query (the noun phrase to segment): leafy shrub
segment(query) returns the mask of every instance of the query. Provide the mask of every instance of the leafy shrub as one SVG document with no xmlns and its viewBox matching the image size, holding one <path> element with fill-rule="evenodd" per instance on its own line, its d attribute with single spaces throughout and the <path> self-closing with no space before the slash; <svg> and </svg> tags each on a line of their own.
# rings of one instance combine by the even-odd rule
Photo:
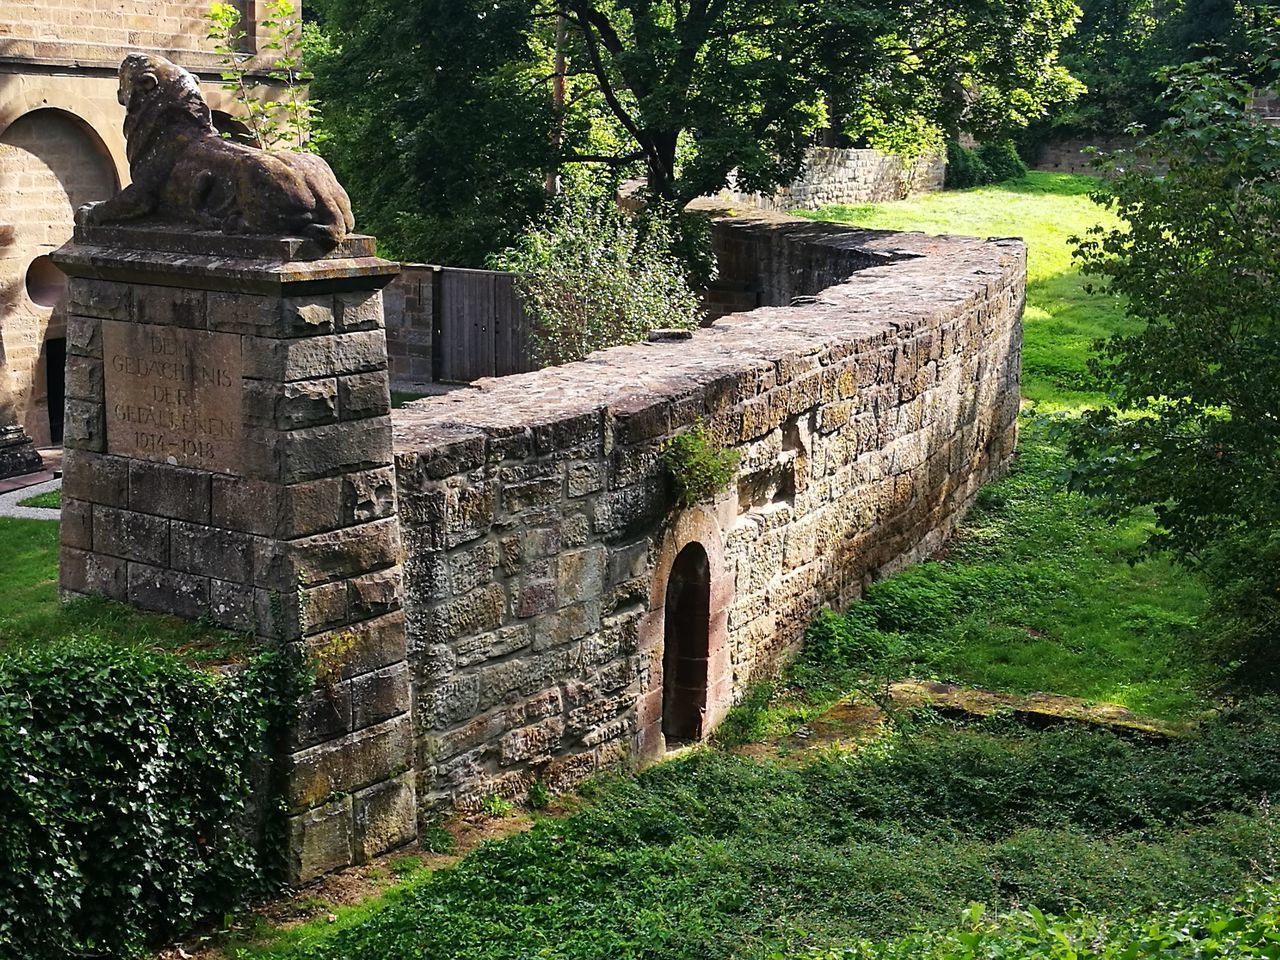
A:
<svg viewBox="0 0 1280 960">
<path fill-rule="evenodd" d="M 990 173 L 992 183 L 1008 181 L 1023 178 L 1028 172 L 1028 168 L 1019 155 L 1015 146 L 1011 141 L 998 141 L 981 144 L 977 152 L 979 157 Z"/>
<path fill-rule="evenodd" d="M 662 460 L 675 488 L 676 502 L 683 507 L 688 507 L 708 499 L 728 486 L 735 476 L 740 456 L 735 450 L 722 448 L 716 445 L 704 427 L 696 425 L 689 430 L 670 438 L 662 448 Z"/>
<path fill-rule="evenodd" d="M 651 330 L 662 328 L 689 329 L 698 326 L 699 306 L 678 258 L 672 254 L 673 235 L 660 216 L 637 217 L 619 210 L 611 197 L 593 198 L 581 194 L 565 196 L 540 223 L 532 224 L 518 243 L 493 260 L 494 266 L 520 274 L 517 286 L 534 322 L 534 339 L 539 360 L 548 365 L 578 360 L 597 350 L 643 340 Z"/>
<path fill-rule="evenodd" d="M 945 186 L 949 189 L 963 189 L 992 184 L 1025 176 L 1029 172 L 1011 141 L 1000 141 L 983 144 L 975 150 L 963 146 L 957 142 L 952 141 L 947 144 L 947 164 L 945 176 Z"/>
<path fill-rule="evenodd" d="M 1274 955 L 1280 936 L 1280 888 L 1270 884 L 1251 890 L 1229 905 L 1212 904 L 1118 917 L 1079 912 L 1061 917 L 1047 916 L 1037 907 L 991 916 L 981 904 L 971 904 L 964 912 L 963 925 L 937 932 L 919 933 L 889 941 L 861 943 L 833 950 L 823 949 L 806 954 L 807 960 L 985 960 L 995 957 L 1017 960 L 1046 957 L 1088 957 L 1094 960 L 1223 960 Z"/>
<path fill-rule="evenodd" d="M 946 149 L 947 159 L 944 186 L 949 189 L 965 189 L 983 185 L 993 182 L 991 172 L 977 152 L 954 141 L 949 141 Z"/>
<path fill-rule="evenodd" d="M 73 640 L 4 654 L 0 660 L 0 955 L 59 959 L 70 955 L 131 956 L 157 938 L 171 936 L 205 916 L 225 912 L 270 882 L 275 864 L 254 851 L 267 848 L 266 753 L 278 728 L 286 674 L 283 658 L 267 653 L 243 671 L 220 677 L 188 667 L 172 656 Z"/>
</svg>

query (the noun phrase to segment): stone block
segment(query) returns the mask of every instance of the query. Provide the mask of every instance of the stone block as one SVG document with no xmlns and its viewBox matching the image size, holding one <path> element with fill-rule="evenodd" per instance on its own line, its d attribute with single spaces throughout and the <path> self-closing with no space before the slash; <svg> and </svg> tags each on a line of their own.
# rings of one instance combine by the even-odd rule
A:
<svg viewBox="0 0 1280 960">
<path fill-rule="evenodd" d="M 197 524 L 193 524 L 175 520 L 170 524 L 170 565 L 178 571 L 217 577 L 222 580 L 245 584 L 252 583 L 252 542 L 248 535 Z"/>
<path fill-rule="evenodd" d="M 503 736 L 499 742 L 499 762 L 504 766 L 519 762 L 548 758 L 560 748 L 565 730 L 564 720 L 559 717 L 551 717 L 539 723 L 512 731 Z"/>
<path fill-rule="evenodd" d="M 288 591 L 391 567 L 400 556 L 399 524 L 392 518 L 290 541 L 262 540 L 256 543 L 254 562 L 254 581 L 256 585 L 268 589 Z"/>
<path fill-rule="evenodd" d="M 445 492 L 444 530 L 447 546 L 451 548 L 479 537 L 488 531 L 493 525 L 496 496 L 496 488 L 492 480 L 475 485 L 457 486 L 448 487 Z"/>
<path fill-rule="evenodd" d="M 103 398 L 103 365 L 101 360 L 72 354 L 66 357 L 66 367 L 65 396 L 74 399 L 101 402 Z"/>
<path fill-rule="evenodd" d="M 374 329 L 383 325 L 383 291 L 375 291 L 371 293 L 365 292 L 344 293 L 336 295 L 336 316 L 338 329 L 345 332 Z"/>
<path fill-rule="evenodd" d="M 457 667 L 465 667 L 491 660 L 499 659 L 517 651 L 529 647 L 533 638 L 532 630 L 526 623 L 502 628 L 494 632 L 465 638 L 454 642 L 452 647 Z"/>
<path fill-rule="evenodd" d="M 63 547 L 69 547 L 81 550 L 92 550 L 92 505 L 87 502 L 63 497 L 61 504 L 60 542 Z"/>
<path fill-rule="evenodd" d="M 70 548 L 63 548 L 60 552 L 60 587 L 63 591 L 74 594 L 92 594 L 119 601 L 125 601 L 128 595 L 127 562 L 122 559 Z"/>
<path fill-rule="evenodd" d="M 472 634 L 479 634 L 494 630 L 502 624 L 506 616 L 506 596 L 501 584 L 491 582 L 460 595 L 436 604 L 423 614 L 427 619 L 426 639 L 430 642 L 443 643 Z"/>
<path fill-rule="evenodd" d="M 162 463 L 133 460 L 129 464 L 129 507 L 135 511 L 202 524 L 210 523 L 212 475 L 206 472 L 177 467 Z"/>
<path fill-rule="evenodd" d="M 390 408 L 390 397 L 389 382 L 385 373 L 378 372 L 341 377 L 337 379 L 340 417 L 343 421 L 358 420 L 389 415 Z"/>
<path fill-rule="evenodd" d="M 128 565 L 128 602 L 144 609 L 169 613 L 188 619 L 199 619 L 209 611 L 209 581 L 207 577 L 197 576 L 131 561 Z"/>
<path fill-rule="evenodd" d="M 293 812 L 309 809 L 338 793 L 347 793 L 385 780 L 404 772 L 411 765 L 413 753 L 412 731 L 408 715 L 404 715 L 376 726 L 354 732 L 339 740 L 322 744 L 297 752 L 291 757 L 287 793 L 287 807 Z"/>
<path fill-rule="evenodd" d="M 95 504 L 93 511 L 93 540 L 96 552 L 159 566 L 167 566 L 169 554 L 169 522 L 162 518 Z"/>
<path fill-rule="evenodd" d="M 257 632 L 257 620 L 255 608 L 255 591 L 251 586 L 243 582 L 230 582 L 218 579 L 210 579 L 208 615 L 214 622 L 228 629 L 239 631 Z"/>
<path fill-rule="evenodd" d="M 534 649 L 545 649 L 551 647 L 559 647 L 581 639 L 599 630 L 601 622 L 601 607 L 599 602 L 586 602 L 560 608 L 544 614 L 534 622 Z"/>
<path fill-rule="evenodd" d="M 553 609 L 556 603 L 556 585 L 554 581 L 546 580 L 526 583 L 521 586 L 517 596 L 515 613 L 517 617 L 528 618 Z"/>
<path fill-rule="evenodd" d="M 419 684 L 415 686 L 415 719 L 422 729 L 443 729 L 474 716 L 478 710 L 481 678 L 472 673 L 433 684 Z"/>
<path fill-rule="evenodd" d="M 329 804 L 288 819 L 290 862 L 290 876 L 295 882 L 305 883 L 353 863 L 352 835 L 352 798 L 344 797 Z"/>
<path fill-rule="evenodd" d="M 132 287 L 128 284 L 109 281 L 76 278 L 68 284 L 67 310 L 69 315 L 90 318 L 124 320 L 130 319 L 130 306 L 132 298 Z"/>
<path fill-rule="evenodd" d="M 380 468 L 346 475 L 342 479 L 341 510 L 341 521 L 343 525 L 368 522 L 395 515 L 397 511 L 396 498 L 396 474 L 394 466 Z"/>
<path fill-rule="evenodd" d="M 348 472 L 388 466 L 392 458 L 392 433 L 390 417 L 378 417 L 363 421 L 357 430 L 344 423 L 312 427 L 291 431 L 286 438 L 276 438 L 269 442 L 278 444 L 278 480 L 290 484 Z"/>
<path fill-rule="evenodd" d="M 333 378 L 323 378 L 281 384 L 265 384 L 267 396 L 263 398 L 268 404 L 265 409 L 271 411 L 270 426 L 286 431 L 332 423 L 338 419 L 338 393 L 337 380 Z"/>
<path fill-rule="evenodd" d="M 604 546 L 594 546 L 578 550 L 567 551 L 560 554 L 557 564 L 557 599 L 559 606 L 589 600 L 599 600 L 603 594 L 606 564 L 606 552 Z"/>
<path fill-rule="evenodd" d="M 297 715 L 289 731 L 289 747 L 292 752 L 297 752 L 316 745 L 339 739 L 352 731 L 352 695 L 350 682 L 339 682 L 331 684 L 320 684 L 308 694 L 300 699 Z"/>
<path fill-rule="evenodd" d="M 72 315 L 66 319 L 66 346 L 68 355 L 98 359 L 102 359 L 101 319 L 83 316 Z"/>
<path fill-rule="evenodd" d="M 262 536 L 289 536 L 291 531 L 279 530 L 282 492 L 280 487 L 274 483 L 214 474 L 211 478 L 211 499 L 210 520 L 213 525 L 230 530 Z"/>
<path fill-rule="evenodd" d="M 348 598 L 347 605 L 351 619 L 367 619 L 383 615 L 399 608 L 402 601 L 401 593 L 403 572 L 401 567 L 394 567 L 389 569 L 352 578 L 347 583 Z"/>
<path fill-rule="evenodd" d="M 357 863 L 367 862 L 375 857 L 412 841 L 417 835 L 416 813 L 417 808 L 413 774 L 405 774 L 400 777 L 358 792 L 352 796 L 354 821 L 354 858 Z"/>
<path fill-rule="evenodd" d="M 408 664 L 402 662 L 373 672 L 355 677 L 350 681 L 353 729 L 359 730 L 407 713 L 410 708 L 410 675 Z"/>
<path fill-rule="evenodd" d="M 359 622 L 329 633 L 316 634 L 307 638 L 299 644 L 303 656 L 309 658 L 317 651 L 341 650 L 339 661 L 334 671 L 336 678 L 347 679 L 405 660 L 406 650 L 405 616 L 402 610 L 372 620 Z"/>
<path fill-rule="evenodd" d="M 105 410 L 103 403 L 67 397 L 65 407 L 63 443 L 66 448 L 101 453 L 105 450 L 106 433 Z"/>
<path fill-rule="evenodd" d="M 205 291 L 175 287 L 161 287 L 138 284 L 131 285 L 132 303 L 131 318 L 137 323 L 200 329 L 206 329 Z"/>
</svg>

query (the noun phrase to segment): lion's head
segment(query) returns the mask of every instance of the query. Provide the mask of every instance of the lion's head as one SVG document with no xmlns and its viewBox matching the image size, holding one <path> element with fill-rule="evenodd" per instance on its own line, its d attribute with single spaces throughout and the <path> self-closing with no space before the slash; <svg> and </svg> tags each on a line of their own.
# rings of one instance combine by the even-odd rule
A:
<svg viewBox="0 0 1280 960">
<path fill-rule="evenodd" d="M 127 109 L 124 127 L 130 161 L 146 152 L 160 130 L 173 131 L 177 129 L 214 133 L 210 111 L 201 94 L 196 80 L 191 73 L 161 56 L 134 52 L 124 59 L 119 70 L 118 102 Z"/>
</svg>

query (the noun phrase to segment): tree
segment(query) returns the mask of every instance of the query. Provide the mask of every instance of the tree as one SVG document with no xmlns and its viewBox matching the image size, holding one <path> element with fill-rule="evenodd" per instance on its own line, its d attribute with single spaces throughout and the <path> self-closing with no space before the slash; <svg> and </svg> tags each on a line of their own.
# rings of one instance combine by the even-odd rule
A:
<svg viewBox="0 0 1280 960">
<path fill-rule="evenodd" d="M 1141 146 L 1140 157 L 1117 158 L 1116 177 L 1097 198 L 1123 221 L 1119 229 L 1093 231 L 1077 250 L 1086 274 L 1101 278 L 1102 289 L 1127 301 L 1129 315 L 1143 325 L 1136 333 L 1114 336 L 1101 345 L 1091 369 L 1112 396 L 1110 404 L 1086 413 L 1068 429 L 1069 449 L 1077 461 L 1068 478 L 1075 489 L 1097 496 L 1106 512 L 1119 516 L 1139 507 L 1153 509 L 1156 523 L 1145 544 L 1147 550 L 1167 550 L 1188 567 L 1207 573 L 1216 592 L 1218 619 L 1254 653 L 1280 640 L 1280 376 L 1280 142 L 1280 128 L 1262 123 L 1247 107 L 1253 84 L 1214 59 L 1173 70 L 1169 118 Z"/>
</svg>

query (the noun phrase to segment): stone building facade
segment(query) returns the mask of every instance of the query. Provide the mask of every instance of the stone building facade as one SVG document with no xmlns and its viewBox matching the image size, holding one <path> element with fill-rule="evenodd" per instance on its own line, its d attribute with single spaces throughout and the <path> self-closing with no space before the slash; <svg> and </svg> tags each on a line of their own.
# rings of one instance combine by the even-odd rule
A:
<svg viewBox="0 0 1280 960">
<path fill-rule="evenodd" d="M 61 0 L 0 0 L 0 436 L 6 427 L 21 427 L 28 439 L 42 445 L 61 442 L 66 328 L 62 299 L 65 282 L 48 255 L 71 237 L 74 209 L 87 201 L 105 199 L 129 182 L 120 106 L 116 101 L 116 70 L 126 53 L 139 50 L 164 54 L 197 74 L 216 119 L 225 120 L 236 112 L 229 94 L 221 89 L 218 60 L 207 39 L 207 0 L 160 0 L 148 3 L 120 0 L 74 3 Z M 250 54 L 262 46 L 262 0 L 238 0 Z"/>
</svg>

